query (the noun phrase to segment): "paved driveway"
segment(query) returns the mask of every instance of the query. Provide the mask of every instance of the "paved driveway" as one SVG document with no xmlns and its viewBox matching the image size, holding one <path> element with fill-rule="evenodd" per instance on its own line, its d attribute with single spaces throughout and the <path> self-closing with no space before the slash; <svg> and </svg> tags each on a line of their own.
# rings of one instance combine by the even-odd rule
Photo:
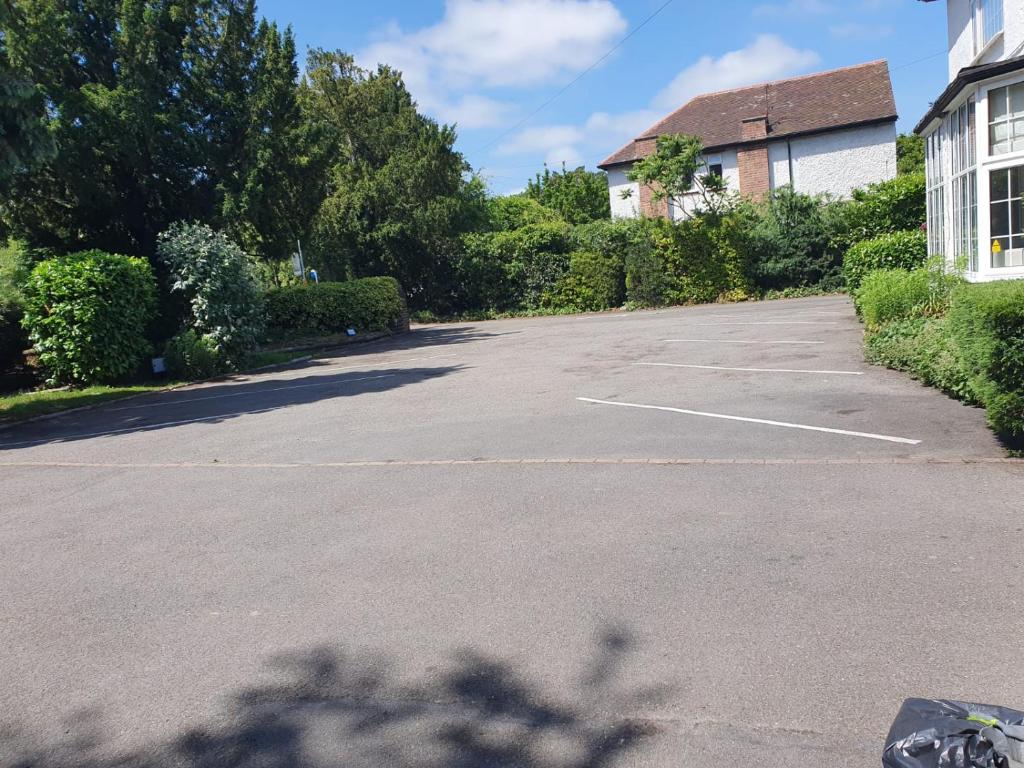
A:
<svg viewBox="0 0 1024 768">
<path fill-rule="evenodd" d="M 861 360 L 859 327 L 845 298 L 816 299 L 432 327 L 289 370 L 179 390 L 0 432 L 0 764 L 41 766 L 531 766 L 877 765 L 883 737 L 901 699 L 911 695 L 958 697 L 1024 707 L 1022 580 L 1024 573 L 1024 465 L 1005 461 L 980 412 Z"/>
</svg>

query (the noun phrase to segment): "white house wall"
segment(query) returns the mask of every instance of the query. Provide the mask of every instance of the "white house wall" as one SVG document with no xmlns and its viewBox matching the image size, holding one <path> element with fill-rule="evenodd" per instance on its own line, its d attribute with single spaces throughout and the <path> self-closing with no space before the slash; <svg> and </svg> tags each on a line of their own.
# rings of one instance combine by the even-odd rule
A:
<svg viewBox="0 0 1024 768">
<path fill-rule="evenodd" d="M 638 183 L 629 181 L 626 175 L 627 167 L 612 168 L 607 173 L 607 178 L 612 218 L 635 218 L 639 216 L 640 199 Z M 624 197 L 623 192 L 628 192 L 628 196 Z"/>
<path fill-rule="evenodd" d="M 999 61 L 1019 54 L 1018 50 L 1024 43 L 1024 0 L 1004 0 L 1003 5 L 1004 30 L 1002 36 L 998 36 L 983 50 L 975 51 L 975 32 L 971 16 L 971 0 L 947 0 L 948 60 L 949 79 L 951 82 L 962 68 L 974 65 Z"/>
<path fill-rule="evenodd" d="M 896 174 L 896 131 L 894 122 L 879 125 L 832 132 L 794 139 L 789 142 L 792 154 L 793 184 L 797 191 L 808 194 L 827 194 L 846 199 L 854 189 L 873 183 L 894 178 Z M 779 142 L 781 149 L 769 148 L 769 159 L 774 153 L 777 158 L 785 151 L 786 142 Z"/>
<path fill-rule="evenodd" d="M 790 183 L 790 161 L 788 149 L 786 142 L 776 142 L 768 145 L 769 167 L 769 178 L 770 188 L 775 189 Z"/>
</svg>

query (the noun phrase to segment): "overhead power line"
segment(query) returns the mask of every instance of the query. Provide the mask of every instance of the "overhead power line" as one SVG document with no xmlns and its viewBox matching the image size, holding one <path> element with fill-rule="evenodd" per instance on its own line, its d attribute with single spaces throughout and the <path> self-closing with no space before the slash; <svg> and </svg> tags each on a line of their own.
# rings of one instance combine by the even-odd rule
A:
<svg viewBox="0 0 1024 768">
<path fill-rule="evenodd" d="M 521 128 L 530 120 L 553 103 L 583 78 L 601 64 L 632 37 L 649 23 L 675 0 L 667 0 L 601 56 L 581 72 L 572 80 L 553 95 L 516 123 L 488 142 L 479 147 L 477 151 L 482 151 L 492 146 L 510 134 Z"/>
</svg>

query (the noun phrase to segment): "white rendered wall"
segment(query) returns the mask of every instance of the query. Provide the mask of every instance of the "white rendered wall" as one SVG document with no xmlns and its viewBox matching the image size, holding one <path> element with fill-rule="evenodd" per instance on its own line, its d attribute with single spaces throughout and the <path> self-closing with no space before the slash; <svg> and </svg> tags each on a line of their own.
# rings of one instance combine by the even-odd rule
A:
<svg viewBox="0 0 1024 768">
<path fill-rule="evenodd" d="M 826 194 L 847 199 L 853 190 L 877 182 L 894 178 L 896 174 L 896 131 L 894 123 L 878 125 L 820 134 L 791 140 L 793 177 L 792 182 L 797 191 L 808 194 Z M 775 149 L 769 144 L 769 158 L 786 152 L 786 142 L 777 142 L 782 149 Z"/>
<path fill-rule="evenodd" d="M 788 148 L 786 142 L 776 142 L 768 145 L 769 167 L 769 181 L 771 189 L 776 189 L 791 182 L 790 175 L 790 165 Z"/>
<path fill-rule="evenodd" d="M 986 48 L 979 51 L 975 49 L 976 34 L 971 15 L 971 0 L 947 0 L 948 58 L 948 77 L 951 82 L 962 68 L 976 64 L 990 63 L 1019 55 L 1019 49 L 1024 43 L 1024 0 L 1003 0 L 1003 15 L 1004 25 L 1003 34 L 994 38 Z"/>
<path fill-rule="evenodd" d="M 737 155 L 737 151 L 728 149 L 718 153 L 710 153 L 705 155 L 705 161 L 707 165 L 722 164 L 722 178 L 726 189 L 734 192 L 739 190 L 739 173 Z M 689 217 L 697 209 L 701 207 L 704 201 L 700 194 L 691 194 L 684 198 L 682 207 L 670 204 L 670 215 L 673 220 L 678 220 Z"/>
<path fill-rule="evenodd" d="M 626 175 L 628 167 L 622 166 L 607 171 L 607 177 L 612 218 L 639 218 L 640 200 L 638 183 L 629 181 Z M 628 196 L 623 199 L 623 192 L 629 192 Z"/>
</svg>

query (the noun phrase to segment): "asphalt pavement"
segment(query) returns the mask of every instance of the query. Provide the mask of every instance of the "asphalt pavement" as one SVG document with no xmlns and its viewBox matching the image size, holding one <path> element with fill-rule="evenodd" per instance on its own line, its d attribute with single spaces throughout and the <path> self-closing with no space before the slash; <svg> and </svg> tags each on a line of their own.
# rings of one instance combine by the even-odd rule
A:
<svg viewBox="0 0 1024 768">
<path fill-rule="evenodd" d="M 529 766 L 877 766 L 888 724 L 908 695 L 959 698 L 1023 708 L 1024 463 L 1010 460 L 984 424 L 984 414 L 896 373 L 863 363 L 860 326 L 843 296 L 428 327 L 287 369 L 179 389 L 0 431 L 0 765 L 75 768 L 195 766 Z"/>
</svg>

